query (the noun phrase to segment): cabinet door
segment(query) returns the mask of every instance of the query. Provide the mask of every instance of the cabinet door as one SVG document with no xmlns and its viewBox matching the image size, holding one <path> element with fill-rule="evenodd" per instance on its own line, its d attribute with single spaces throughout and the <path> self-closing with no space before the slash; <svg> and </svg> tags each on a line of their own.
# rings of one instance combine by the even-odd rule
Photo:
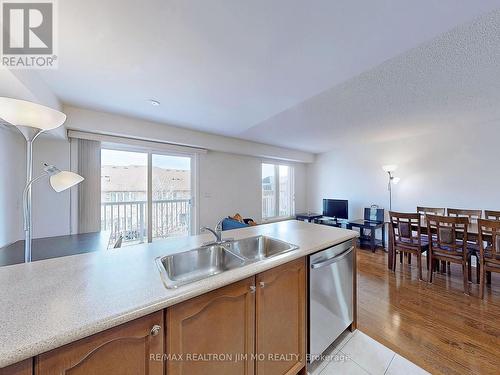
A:
<svg viewBox="0 0 500 375">
<path fill-rule="evenodd" d="M 295 374 L 305 366 L 306 340 L 306 273 L 305 258 L 297 260 L 261 273 L 256 278 L 257 293 L 256 300 L 256 353 L 258 360 L 256 364 L 257 375 Z"/>
<path fill-rule="evenodd" d="M 0 375 L 32 375 L 32 370 L 33 372 L 32 365 L 33 359 L 31 358 L 4 368 L 0 368 Z"/>
<path fill-rule="evenodd" d="M 109 375 L 113 374 L 128 375 L 163 375 L 164 366 L 161 359 L 164 352 L 163 311 L 158 312 L 102 332 L 40 355 L 35 359 L 35 375 Z M 156 359 L 161 360 L 152 360 L 152 355 Z"/>
<path fill-rule="evenodd" d="M 211 374 L 224 375 L 245 374 L 249 375 L 254 373 L 255 301 L 255 278 L 252 277 L 197 297 L 167 309 L 167 375 L 202 375 Z"/>
</svg>

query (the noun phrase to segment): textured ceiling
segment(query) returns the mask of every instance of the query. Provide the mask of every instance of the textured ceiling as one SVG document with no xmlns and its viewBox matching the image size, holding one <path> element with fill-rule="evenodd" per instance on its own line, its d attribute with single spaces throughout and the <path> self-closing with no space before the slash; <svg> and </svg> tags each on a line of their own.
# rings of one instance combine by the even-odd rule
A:
<svg viewBox="0 0 500 375">
<path fill-rule="evenodd" d="M 272 139 L 279 145 L 314 152 L 320 152 L 342 147 L 353 142 L 380 142 L 433 132 L 441 127 L 467 126 L 473 129 L 474 125 L 495 121 L 500 127 L 500 11 L 495 11 L 470 23 L 463 25 L 397 57 L 390 60 L 373 69 L 313 97 L 267 120 L 243 133 L 243 137 L 257 141 Z"/>
<path fill-rule="evenodd" d="M 65 0 L 59 2 L 59 66 L 58 70 L 41 72 L 42 77 L 63 102 L 83 107 L 127 115 L 189 128 L 319 152 L 333 145 L 335 140 L 348 135 L 347 129 L 364 129 L 366 123 L 379 126 L 386 133 L 402 111 L 408 113 L 435 109 L 436 101 L 416 108 L 404 100 L 415 96 L 418 102 L 419 90 L 438 91 L 445 96 L 458 94 L 445 92 L 456 87 L 442 82 L 433 90 L 434 78 L 419 64 L 424 63 L 436 68 L 445 63 L 462 72 L 458 62 L 447 60 L 455 58 L 452 47 L 429 44 L 430 52 L 419 49 L 390 62 L 368 74 L 364 74 L 384 62 L 500 6 L 500 0 L 378 0 L 253 0 L 146 0 Z M 150 97 L 159 100 L 162 106 L 154 107 L 148 103 Z M 446 38 L 457 43 L 452 34 Z M 410 81 L 421 78 L 425 83 Z M 468 38 L 461 36 L 463 44 Z"/>
</svg>

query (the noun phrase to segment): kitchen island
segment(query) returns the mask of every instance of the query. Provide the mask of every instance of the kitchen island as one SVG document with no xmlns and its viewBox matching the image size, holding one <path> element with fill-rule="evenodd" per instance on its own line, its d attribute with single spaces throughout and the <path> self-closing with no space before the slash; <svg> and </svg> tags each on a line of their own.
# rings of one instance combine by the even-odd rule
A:
<svg viewBox="0 0 500 375">
<path fill-rule="evenodd" d="M 195 301 L 194 297 L 203 298 L 225 287 L 232 287 L 236 297 L 248 298 L 238 292 L 238 288 L 248 284 L 253 287 L 252 281 L 259 277 L 267 277 L 265 273 L 289 264 L 300 270 L 298 265 L 308 255 L 355 238 L 356 232 L 293 220 L 224 232 L 224 236 L 239 239 L 263 234 L 298 246 L 298 249 L 253 263 L 174 289 L 167 289 L 163 283 L 155 263 L 157 257 L 189 250 L 211 240 L 211 235 L 207 234 L 157 242 L 120 249 L 78 255 L 4 267 L 0 268 L 0 298 L 2 302 L 0 310 L 0 369 L 27 359 L 28 365 L 35 356 L 36 373 L 42 374 L 40 355 L 71 343 L 82 342 L 91 335 L 112 333 L 122 325 L 132 332 L 142 319 L 150 319 L 143 324 L 151 329 L 151 337 L 163 336 L 169 327 L 164 328 L 164 308 L 167 320 L 176 318 L 169 315 L 170 308 L 188 300 Z M 163 352 L 165 348 L 162 342 L 156 349 Z M 151 366 L 158 370 L 162 363 Z"/>
</svg>

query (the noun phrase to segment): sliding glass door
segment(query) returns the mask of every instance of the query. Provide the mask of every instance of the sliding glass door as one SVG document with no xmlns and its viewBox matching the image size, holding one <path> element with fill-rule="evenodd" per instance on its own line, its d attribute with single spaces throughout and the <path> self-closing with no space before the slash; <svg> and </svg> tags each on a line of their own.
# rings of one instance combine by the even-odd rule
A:
<svg viewBox="0 0 500 375">
<path fill-rule="evenodd" d="M 177 156 L 161 154 L 152 154 L 152 208 L 152 239 L 158 239 L 179 236 L 185 236 L 190 234 L 191 222 L 191 204 L 192 200 L 191 179 L 191 157 Z"/>
<path fill-rule="evenodd" d="M 111 239 L 113 244 L 130 245 L 171 237 L 185 236 L 191 234 L 192 223 L 193 191 L 192 187 L 193 173 L 193 156 L 165 154 L 118 149 L 101 149 L 101 230 L 111 231 Z"/>
<path fill-rule="evenodd" d="M 118 150 L 101 149 L 101 230 L 110 231 L 113 244 L 120 243 L 124 245 L 131 245 L 147 241 L 147 199 L 148 153 L 143 153 Z"/>
</svg>

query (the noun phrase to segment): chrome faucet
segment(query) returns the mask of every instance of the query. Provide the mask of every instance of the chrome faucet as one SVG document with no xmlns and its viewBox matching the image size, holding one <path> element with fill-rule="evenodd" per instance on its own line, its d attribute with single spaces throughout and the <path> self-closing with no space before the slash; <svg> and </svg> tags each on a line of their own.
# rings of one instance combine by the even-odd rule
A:
<svg viewBox="0 0 500 375">
<path fill-rule="evenodd" d="M 216 239 L 216 243 L 222 243 L 222 221 L 224 220 L 220 220 L 215 227 L 215 230 L 208 227 L 203 227 L 199 230 L 202 231 L 208 231 L 212 233 L 214 235 Z"/>
</svg>

